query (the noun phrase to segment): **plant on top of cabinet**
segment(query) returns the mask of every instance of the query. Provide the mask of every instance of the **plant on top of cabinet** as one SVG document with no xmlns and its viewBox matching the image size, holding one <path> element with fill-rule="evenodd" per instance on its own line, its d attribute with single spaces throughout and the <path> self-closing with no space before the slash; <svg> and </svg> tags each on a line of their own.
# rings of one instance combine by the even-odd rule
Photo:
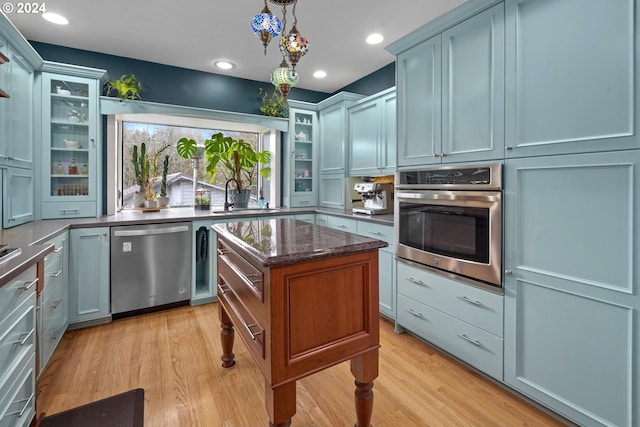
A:
<svg viewBox="0 0 640 427">
<path fill-rule="evenodd" d="M 288 108 L 286 98 L 274 90 L 271 95 L 266 91 L 259 87 L 259 95 L 261 98 L 261 102 L 260 111 L 265 115 L 273 117 L 287 118 Z"/>
<path fill-rule="evenodd" d="M 111 92 L 115 92 L 116 97 L 122 99 L 130 99 L 134 100 L 140 98 L 140 93 L 142 89 L 142 83 L 136 78 L 134 74 L 127 75 L 123 74 L 119 79 L 108 81 L 105 86 L 107 95 L 111 94 Z"/>
</svg>

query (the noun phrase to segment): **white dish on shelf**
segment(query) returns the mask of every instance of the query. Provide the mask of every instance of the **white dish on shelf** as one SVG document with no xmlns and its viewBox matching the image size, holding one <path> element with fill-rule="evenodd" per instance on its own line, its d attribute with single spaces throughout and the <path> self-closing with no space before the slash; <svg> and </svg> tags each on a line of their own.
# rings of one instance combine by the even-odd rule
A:
<svg viewBox="0 0 640 427">
<path fill-rule="evenodd" d="M 69 95 L 71 94 L 70 90 L 64 89 L 63 89 L 59 86 L 57 86 L 56 89 L 57 94 L 64 95 Z"/>
<path fill-rule="evenodd" d="M 80 143 L 77 141 L 63 139 L 64 145 L 68 148 L 80 148 Z"/>
</svg>

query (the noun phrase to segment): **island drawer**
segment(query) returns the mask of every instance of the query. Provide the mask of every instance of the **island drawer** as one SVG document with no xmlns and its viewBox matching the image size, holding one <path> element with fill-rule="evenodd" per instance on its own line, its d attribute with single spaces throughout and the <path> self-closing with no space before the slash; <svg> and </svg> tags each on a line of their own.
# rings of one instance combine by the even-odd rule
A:
<svg viewBox="0 0 640 427">
<path fill-rule="evenodd" d="M 357 223 L 357 234 L 367 237 L 385 241 L 390 245 L 388 246 L 394 246 L 394 239 L 395 239 L 393 226 L 374 223 L 366 221 L 358 220 Z"/>
<path fill-rule="evenodd" d="M 219 239 L 217 248 L 219 265 L 219 274 L 224 273 L 229 281 L 228 284 L 241 299 L 248 298 L 251 294 L 261 302 L 264 302 L 264 276 L 262 272 L 247 261 L 224 242 Z"/>
</svg>

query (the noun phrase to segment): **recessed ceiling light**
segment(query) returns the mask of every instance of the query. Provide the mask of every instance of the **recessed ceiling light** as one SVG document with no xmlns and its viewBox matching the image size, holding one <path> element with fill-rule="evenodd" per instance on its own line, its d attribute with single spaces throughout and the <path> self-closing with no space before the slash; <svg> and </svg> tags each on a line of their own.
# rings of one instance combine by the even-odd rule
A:
<svg viewBox="0 0 640 427">
<path fill-rule="evenodd" d="M 48 21 L 58 25 L 67 25 L 69 21 L 63 16 L 55 13 L 49 12 L 45 12 L 47 13 L 42 14 L 42 17 Z"/>
<path fill-rule="evenodd" d="M 372 45 L 381 43 L 384 39 L 384 38 L 381 34 L 376 33 L 369 35 L 366 39 L 366 43 Z"/>
<path fill-rule="evenodd" d="M 313 77 L 318 78 L 323 78 L 327 76 L 327 74 L 326 72 L 322 70 L 318 70 L 313 73 Z"/>
<path fill-rule="evenodd" d="M 224 70 L 229 70 L 234 68 L 234 64 L 230 62 L 226 61 L 217 61 L 216 63 L 215 61 L 216 68 L 217 67 Z"/>
</svg>

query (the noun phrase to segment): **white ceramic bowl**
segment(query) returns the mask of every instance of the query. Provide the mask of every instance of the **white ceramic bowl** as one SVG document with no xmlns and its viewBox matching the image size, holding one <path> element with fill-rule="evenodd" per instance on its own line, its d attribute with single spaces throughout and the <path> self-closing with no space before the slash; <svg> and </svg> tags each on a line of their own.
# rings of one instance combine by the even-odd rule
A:
<svg viewBox="0 0 640 427">
<path fill-rule="evenodd" d="M 64 145 L 68 148 L 78 148 L 80 147 L 80 143 L 77 141 L 75 141 L 63 139 Z"/>
</svg>

